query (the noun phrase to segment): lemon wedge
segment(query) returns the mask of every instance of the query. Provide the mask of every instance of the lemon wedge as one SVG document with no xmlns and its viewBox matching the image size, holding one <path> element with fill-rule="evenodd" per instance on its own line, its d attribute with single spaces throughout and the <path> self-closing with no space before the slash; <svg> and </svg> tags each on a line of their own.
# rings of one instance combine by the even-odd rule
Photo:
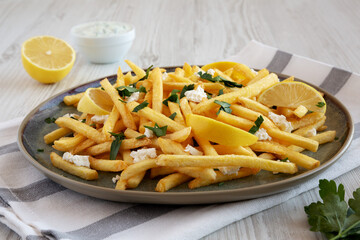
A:
<svg viewBox="0 0 360 240">
<path fill-rule="evenodd" d="M 77 110 L 84 113 L 99 115 L 105 115 L 109 114 L 113 107 L 113 103 L 109 95 L 104 91 L 98 88 L 90 88 L 88 89 L 87 89 L 84 95 L 80 100 L 77 107 Z"/>
<path fill-rule="evenodd" d="M 259 95 L 258 100 L 261 103 L 270 107 L 273 106 L 292 108 L 295 109 L 301 105 L 302 105 L 311 111 L 325 113 L 326 109 L 326 103 L 324 99 L 318 91 L 312 87 L 304 83 L 295 81 L 289 82 L 281 82 L 272 86 Z"/>
<path fill-rule="evenodd" d="M 193 114 L 188 114 L 186 118 L 186 122 L 188 126 L 192 127 L 192 128 L 196 135 L 200 136 L 208 140 L 222 145 L 233 146 L 248 146 L 254 144 L 258 139 L 256 136 L 238 128 L 232 126 L 210 118 L 199 115 Z"/>
<path fill-rule="evenodd" d="M 50 36 L 36 36 L 25 41 L 22 46 L 21 53 L 23 65 L 25 69 L 31 77 L 38 81 L 42 83 L 54 83 L 59 81 L 63 79 L 71 70 L 75 60 L 75 52 L 73 48 L 63 40 Z"/>
</svg>

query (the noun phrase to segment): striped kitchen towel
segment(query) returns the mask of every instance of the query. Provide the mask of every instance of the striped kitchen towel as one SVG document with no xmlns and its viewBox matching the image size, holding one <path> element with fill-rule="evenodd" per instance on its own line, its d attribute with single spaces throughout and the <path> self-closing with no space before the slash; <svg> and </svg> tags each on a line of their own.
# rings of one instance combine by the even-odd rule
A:
<svg viewBox="0 0 360 240">
<path fill-rule="evenodd" d="M 17 129 L 22 119 L 17 119 L 0 124 L 0 221 L 24 238 L 31 239 L 148 239 L 152 236 L 157 239 L 198 239 L 233 222 L 277 205 L 317 186 L 319 178 L 333 179 L 359 166 L 360 162 L 356 160 L 360 153 L 360 122 L 360 109 L 356 104 L 359 99 L 358 90 L 360 86 L 360 76 L 316 61 L 284 52 L 257 42 L 252 41 L 238 54 L 230 59 L 257 68 L 267 67 L 269 70 L 295 76 L 322 87 L 342 101 L 351 112 L 355 125 L 355 134 L 353 142 L 347 152 L 338 161 L 319 176 L 310 180 L 288 191 L 279 194 L 252 200 L 222 204 L 191 206 L 152 205 L 111 202 L 89 197 L 69 190 L 48 179 L 28 162 L 19 151 L 16 142 Z"/>
</svg>

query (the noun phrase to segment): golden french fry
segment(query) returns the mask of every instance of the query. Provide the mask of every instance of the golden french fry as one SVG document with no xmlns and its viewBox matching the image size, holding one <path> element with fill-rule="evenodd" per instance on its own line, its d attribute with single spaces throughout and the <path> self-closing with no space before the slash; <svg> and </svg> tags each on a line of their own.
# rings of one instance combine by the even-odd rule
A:
<svg viewBox="0 0 360 240">
<path fill-rule="evenodd" d="M 188 78 L 184 77 L 180 75 L 178 75 L 174 73 L 169 73 L 168 76 L 174 79 L 175 79 L 176 82 L 187 83 L 187 84 L 191 84 L 194 82 Z"/>
<path fill-rule="evenodd" d="M 253 154 L 243 147 L 241 146 L 233 146 L 217 145 L 213 145 L 214 148 L 218 154 L 223 155 L 231 154 L 242 155 L 253 156 Z"/>
<path fill-rule="evenodd" d="M 162 75 L 159 68 L 155 68 L 150 76 L 150 78 L 152 81 L 153 88 L 152 93 L 152 109 L 160 113 L 162 112 L 163 102 L 162 104 L 163 98 L 163 90 L 162 79 Z"/>
<path fill-rule="evenodd" d="M 91 168 L 95 170 L 111 172 L 118 172 L 124 170 L 127 166 L 127 165 L 124 161 L 120 160 L 113 160 L 99 159 L 91 157 L 89 157 L 90 165 Z"/>
<path fill-rule="evenodd" d="M 157 167 L 157 165 L 155 159 L 147 159 L 133 164 L 127 167 L 121 174 L 119 182 L 120 181 L 126 181 L 132 177 L 142 172 L 152 168 Z"/>
<path fill-rule="evenodd" d="M 170 134 L 167 134 L 163 137 L 178 142 L 182 142 L 186 140 L 190 136 L 191 132 L 191 127 L 187 127 L 183 129 Z"/>
<path fill-rule="evenodd" d="M 116 87 L 123 86 L 125 85 L 124 75 L 122 71 L 120 65 L 118 68 L 117 74 Z"/>
<path fill-rule="evenodd" d="M 229 114 L 221 110 L 217 117 L 217 120 L 222 121 L 220 122 L 226 123 L 235 127 L 241 128 L 242 129 L 246 131 L 249 131 L 254 124 L 254 122 L 244 118 Z"/>
<path fill-rule="evenodd" d="M 186 120 L 186 116 L 189 114 L 192 114 L 192 111 L 188 101 L 187 98 L 184 97 L 180 99 L 180 106 L 182 113 Z"/>
<path fill-rule="evenodd" d="M 54 141 L 54 145 L 52 147 L 57 150 L 65 152 L 69 151 L 76 147 L 79 144 L 87 139 L 86 137 L 80 134 L 75 135 L 77 136 L 71 137 L 63 137 L 58 140 Z"/>
<path fill-rule="evenodd" d="M 72 132 L 70 129 L 64 128 L 59 128 L 49 133 L 44 136 L 44 142 L 47 144 L 49 144 L 62 137 L 63 137 Z"/>
<path fill-rule="evenodd" d="M 202 149 L 205 154 L 206 155 L 210 155 L 214 156 L 218 155 L 218 154 L 215 149 L 210 143 L 207 139 L 202 138 L 202 137 L 195 134 L 194 133 L 194 137 L 196 141 Z"/>
<path fill-rule="evenodd" d="M 236 166 L 252 168 L 259 168 L 264 170 L 271 171 L 293 174 L 297 172 L 297 168 L 294 163 L 280 162 L 255 157 L 239 155 L 229 155 L 207 156 L 191 156 L 171 155 L 167 155 L 163 154 L 158 157 L 156 161 L 157 165 L 161 166 L 180 167 L 215 167 L 232 166 Z"/>
<path fill-rule="evenodd" d="M 185 75 L 183 76 L 188 77 L 192 75 L 193 75 L 192 69 L 190 65 L 189 64 L 185 62 L 183 66 L 183 68 Z"/>
<path fill-rule="evenodd" d="M 245 81 L 244 79 L 243 83 L 246 84 L 256 76 L 256 74 L 252 71 L 251 70 L 249 67 L 243 64 L 237 63 L 239 64 L 237 64 L 233 67 L 234 71 L 236 71 L 240 73 L 245 76 Z"/>
<path fill-rule="evenodd" d="M 309 134 L 309 132 L 313 131 L 313 129 L 319 130 L 318 129 L 324 124 L 326 120 L 326 116 L 324 116 L 318 121 L 305 127 L 300 128 L 293 132 L 295 134 L 302 136 L 308 136 Z"/>
<path fill-rule="evenodd" d="M 239 105 L 235 105 L 231 105 L 232 113 L 233 114 L 239 117 L 241 117 L 255 122 L 260 115 L 262 116 L 264 120 L 261 126 L 262 127 L 266 129 L 275 128 L 277 129 L 278 127 L 269 119 L 265 116 L 259 113 L 244 107 Z"/>
<path fill-rule="evenodd" d="M 251 147 L 254 151 L 265 152 L 277 154 L 287 158 L 292 162 L 298 165 L 307 169 L 313 169 L 319 166 L 320 162 L 317 160 L 306 155 L 291 150 L 286 147 L 281 145 L 268 142 L 258 142 L 254 144 Z M 275 170 L 272 172 L 280 172 L 276 170 Z"/>
<path fill-rule="evenodd" d="M 284 107 L 277 107 L 277 110 L 280 115 L 284 115 L 287 118 L 294 117 L 294 111 L 292 109 Z"/>
<path fill-rule="evenodd" d="M 184 155 L 188 155 L 188 153 L 184 151 L 184 150 L 183 146 L 179 143 L 171 140 L 160 137 L 160 138 L 157 139 L 157 142 L 162 151 L 163 152 L 167 154 L 173 154 Z"/>
<path fill-rule="evenodd" d="M 257 95 L 267 88 L 271 86 L 279 81 L 277 75 L 273 73 L 272 73 L 267 76 L 261 79 L 253 84 L 239 89 L 233 92 L 221 95 L 203 102 L 199 103 L 193 110 L 193 112 L 199 114 L 208 110 L 214 107 L 214 101 L 216 100 L 220 101 L 224 101 L 231 104 L 237 101 L 237 98 L 241 96 L 246 97 L 252 97 Z"/>
<path fill-rule="evenodd" d="M 262 69 L 259 71 L 258 72 L 255 77 L 248 82 L 247 85 L 251 85 L 263 78 L 269 75 L 269 71 L 266 69 Z"/>
<path fill-rule="evenodd" d="M 188 181 L 192 178 L 182 173 L 174 173 L 172 174 L 167 176 L 161 179 L 157 184 L 155 191 L 159 192 L 163 192 L 167 191 Z"/>
<path fill-rule="evenodd" d="M 125 134 L 126 138 L 136 138 L 141 136 L 144 135 L 134 130 L 128 128 L 124 131 L 124 136 Z"/>
<path fill-rule="evenodd" d="M 84 92 L 80 93 L 72 95 L 65 96 L 63 100 L 66 105 L 73 105 L 78 103 L 84 94 Z"/>
<path fill-rule="evenodd" d="M 143 69 L 139 67 L 131 61 L 129 60 L 124 60 L 133 71 L 136 75 L 137 76 L 137 80 L 136 81 L 142 78 L 146 75 L 146 73 Z"/>
<path fill-rule="evenodd" d="M 258 102 L 245 97 L 239 97 L 238 100 L 241 104 L 250 109 L 257 112 L 261 113 L 263 115 L 267 116 L 271 109 L 264 105 Z"/>
<path fill-rule="evenodd" d="M 270 160 L 276 160 L 277 159 L 273 154 L 269 153 L 263 153 L 258 156 L 258 157 Z"/>
<path fill-rule="evenodd" d="M 319 113 L 316 112 L 308 114 L 301 118 L 302 119 L 290 121 L 292 125 L 294 131 L 295 130 L 299 128 L 305 127 L 309 125 L 313 124 L 319 121 L 324 115 L 323 113 Z"/>
<path fill-rule="evenodd" d="M 156 168 L 152 168 L 150 172 L 150 178 L 154 178 L 158 176 L 164 175 L 168 175 L 172 173 L 176 172 L 174 168 L 170 167 L 154 167 Z"/>
<path fill-rule="evenodd" d="M 126 188 L 130 188 L 131 189 L 135 188 L 140 184 L 144 177 L 146 173 L 146 171 L 143 171 L 132 177 L 127 180 Z"/>
<path fill-rule="evenodd" d="M 66 117 L 60 117 L 54 122 L 59 126 L 65 128 L 71 129 L 73 131 L 85 136 L 90 139 L 94 140 L 95 142 L 100 143 L 107 141 L 107 137 L 103 134 L 99 132 L 95 129 L 86 124 L 74 119 Z"/>
<path fill-rule="evenodd" d="M 129 155 L 131 154 L 131 150 L 127 149 L 125 150 L 123 150 L 122 153 L 122 157 L 124 162 L 128 165 L 134 164 L 133 163 L 133 158 Z"/>
<path fill-rule="evenodd" d="M 324 144 L 325 143 L 334 141 L 334 140 L 336 136 L 336 131 L 326 131 L 328 132 L 324 132 L 308 138 L 316 141 L 320 144 Z M 298 146 L 292 145 L 287 148 L 297 152 L 301 152 L 306 149 Z"/>
<path fill-rule="evenodd" d="M 95 145 L 97 143 L 91 139 L 86 139 L 86 140 L 80 143 L 73 149 L 71 151 L 72 154 L 76 154 L 83 151 L 84 150 L 90 147 Z"/>
<path fill-rule="evenodd" d="M 148 107 L 146 107 L 138 111 L 139 116 L 144 117 L 156 123 L 160 126 L 166 126 L 167 124 L 168 128 L 167 129 L 172 132 L 181 130 L 185 128 L 186 127 L 182 125 L 169 118 L 161 113 L 158 112 Z M 134 111 L 132 110 L 139 105 L 137 102 L 129 102 L 131 103 L 127 103 L 127 106 L 130 111 Z"/>
<path fill-rule="evenodd" d="M 211 179 L 212 180 L 216 178 L 216 174 L 213 168 L 197 167 L 180 167 L 176 168 L 176 166 L 174 169 L 179 172 L 195 178 Z"/>
<path fill-rule="evenodd" d="M 174 121 L 179 122 L 177 123 L 184 125 L 185 127 L 185 121 L 183 116 L 180 110 L 180 108 L 178 104 L 176 103 L 170 102 L 169 100 L 168 105 L 168 106 L 170 110 L 171 114 L 176 113 L 176 115 L 174 119 Z"/>
<path fill-rule="evenodd" d="M 120 114 L 115 106 L 114 106 L 106 121 L 105 121 L 103 126 L 102 133 L 108 137 L 109 140 L 111 136 L 110 132 L 113 132 L 116 124 L 120 116 Z"/>
<path fill-rule="evenodd" d="M 189 182 L 188 186 L 190 189 L 199 188 L 197 187 L 207 186 L 212 184 L 217 183 L 228 181 L 235 179 L 241 178 L 252 175 L 254 174 L 252 169 L 248 168 L 240 168 L 240 170 L 236 173 L 228 175 L 225 175 L 219 171 L 216 171 L 216 178 L 213 180 L 209 179 L 197 178 Z"/>
<path fill-rule="evenodd" d="M 94 180 L 98 178 L 98 174 L 97 171 L 86 167 L 78 166 L 74 164 L 64 160 L 60 156 L 53 152 L 50 153 L 50 158 L 52 163 L 55 167 L 60 169 L 71 174 L 79 177 L 86 180 Z"/>
<path fill-rule="evenodd" d="M 304 117 L 308 111 L 308 110 L 305 106 L 301 105 L 295 109 L 294 112 L 295 115 L 300 118 Z"/>
</svg>

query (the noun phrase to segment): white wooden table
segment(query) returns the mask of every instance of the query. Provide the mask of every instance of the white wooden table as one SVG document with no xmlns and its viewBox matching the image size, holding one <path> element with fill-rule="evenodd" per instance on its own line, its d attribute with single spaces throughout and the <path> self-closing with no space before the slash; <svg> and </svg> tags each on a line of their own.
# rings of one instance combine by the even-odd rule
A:
<svg viewBox="0 0 360 240">
<path fill-rule="evenodd" d="M 126 57 L 145 68 L 152 64 L 156 66 L 181 65 L 185 62 L 192 64 L 202 64 L 223 59 L 237 53 L 249 40 L 254 39 L 289 52 L 319 60 L 350 71 L 360 72 L 360 14 L 360 1 L 312 0 L 299 1 L 285 0 L 268 1 L 264 0 L 249 1 L 233 0 L 207 0 L 139 1 L 106 1 L 83 0 L 79 1 L 65 0 L 60 1 L 34 0 L 0 0 L 0 113 L 0 122 L 23 116 L 40 103 L 49 97 L 63 90 L 116 72 L 118 66 L 126 67 L 123 63 L 100 65 L 91 64 L 79 53 L 72 71 L 65 79 L 55 85 L 43 85 L 31 79 L 22 67 L 20 51 L 22 42 L 35 35 L 54 35 L 71 43 L 70 28 L 75 24 L 97 20 L 114 20 L 130 22 L 136 26 L 137 35 L 133 47 Z M 322 235 L 310 232 L 303 207 L 311 202 L 319 200 L 317 189 L 305 193 L 285 203 L 232 224 L 203 238 L 206 239 L 325 239 Z M 348 194 L 360 186 L 360 167 L 335 180 L 344 183 Z M 0 238 L 15 239 L 20 237 L 4 225 L 0 224 Z"/>
</svg>

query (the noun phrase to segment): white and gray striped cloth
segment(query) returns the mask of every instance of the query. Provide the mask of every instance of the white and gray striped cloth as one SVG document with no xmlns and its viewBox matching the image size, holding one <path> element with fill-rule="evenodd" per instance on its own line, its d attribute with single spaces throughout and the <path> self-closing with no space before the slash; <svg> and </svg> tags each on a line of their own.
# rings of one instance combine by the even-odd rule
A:
<svg viewBox="0 0 360 240">
<path fill-rule="evenodd" d="M 120 203 L 101 200 L 86 196 L 67 189 L 48 179 L 28 162 L 19 151 L 16 142 L 17 129 L 22 119 L 16 119 L 0 124 L 0 221 L 26 239 L 148 239 L 152 237 L 158 239 L 198 239 L 231 223 L 263 210 L 270 208 L 317 186 L 319 178 L 333 179 L 355 168 L 360 166 L 360 161 L 356 160 L 360 153 L 360 109 L 358 105 L 360 84 L 360 76 L 316 61 L 284 52 L 257 42 L 252 41 L 238 54 L 230 59 L 260 69 L 266 67 L 271 71 L 292 75 L 321 87 L 333 94 L 350 110 L 355 124 L 355 136 L 350 148 L 338 161 L 319 176 L 308 181 L 286 192 L 258 199 L 224 204 L 192 206 L 147 205 L 143 204 Z"/>
</svg>

